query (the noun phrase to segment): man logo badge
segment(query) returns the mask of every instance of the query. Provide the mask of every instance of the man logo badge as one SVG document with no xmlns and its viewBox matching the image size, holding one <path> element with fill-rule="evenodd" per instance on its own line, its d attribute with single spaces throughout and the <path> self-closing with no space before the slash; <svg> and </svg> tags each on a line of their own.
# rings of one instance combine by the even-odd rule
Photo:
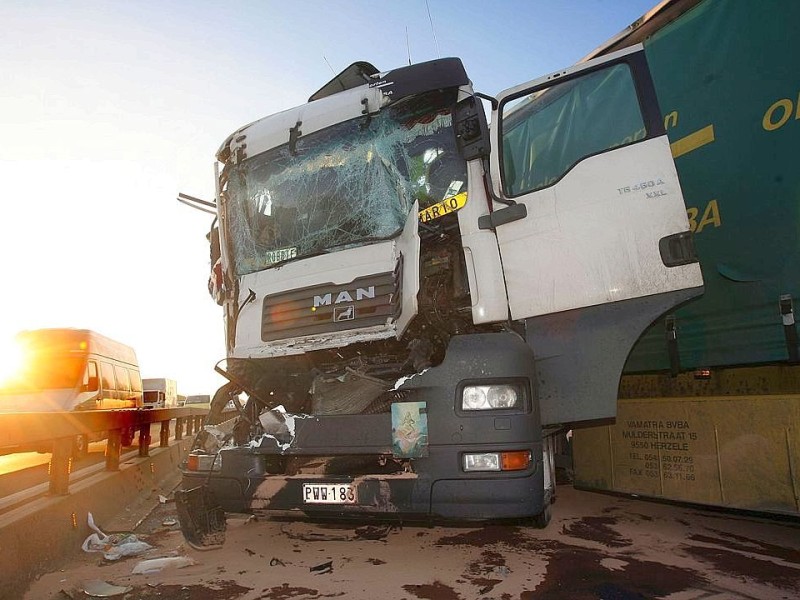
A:
<svg viewBox="0 0 800 600">
<path fill-rule="evenodd" d="M 355 318 L 355 314 L 354 305 L 349 305 L 342 307 L 335 307 L 334 309 L 333 318 L 334 322 L 339 322 L 343 321 L 352 320 Z"/>
</svg>

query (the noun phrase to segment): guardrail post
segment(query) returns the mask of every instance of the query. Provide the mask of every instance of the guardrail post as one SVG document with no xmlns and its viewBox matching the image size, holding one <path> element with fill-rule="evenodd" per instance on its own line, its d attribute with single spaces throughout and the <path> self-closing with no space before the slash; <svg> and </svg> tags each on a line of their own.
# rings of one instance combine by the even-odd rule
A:
<svg viewBox="0 0 800 600">
<path fill-rule="evenodd" d="M 193 433 L 194 423 L 194 417 L 190 415 L 187 419 L 186 422 L 187 426 L 186 435 L 190 437 Z"/>
<path fill-rule="evenodd" d="M 167 420 L 161 422 L 160 435 L 160 442 L 159 446 L 163 448 L 169 446 L 169 421 Z"/>
<path fill-rule="evenodd" d="M 175 439 L 180 441 L 183 437 L 184 419 L 181 417 L 177 417 L 175 420 Z"/>
<path fill-rule="evenodd" d="M 108 438 L 106 446 L 105 457 L 106 465 L 105 467 L 107 471 L 119 471 L 120 457 L 122 442 L 122 431 L 118 429 L 108 431 Z"/>
<path fill-rule="evenodd" d="M 68 495 L 69 479 L 72 463 L 72 452 L 73 438 L 60 438 L 53 441 L 53 450 L 49 466 L 49 493 L 53 495 Z"/>
<path fill-rule="evenodd" d="M 149 457 L 149 447 L 151 442 L 150 423 L 147 423 L 140 426 L 139 431 L 139 436 L 138 457 Z"/>
</svg>

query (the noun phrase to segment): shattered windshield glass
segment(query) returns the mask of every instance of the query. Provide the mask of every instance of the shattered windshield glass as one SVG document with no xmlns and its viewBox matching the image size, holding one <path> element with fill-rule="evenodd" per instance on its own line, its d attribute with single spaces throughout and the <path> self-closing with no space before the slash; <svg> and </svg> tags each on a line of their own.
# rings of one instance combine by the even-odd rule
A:
<svg viewBox="0 0 800 600">
<path fill-rule="evenodd" d="M 423 208 L 466 189 L 466 164 L 458 155 L 451 125 L 451 111 L 456 91 L 432 92 L 406 99 L 370 117 L 360 117 L 299 138 L 293 153 L 287 144 L 249 159 L 231 168 L 223 195 L 236 274 L 241 275 L 262 270 L 279 262 L 393 237 L 400 233 L 416 199 Z"/>
</svg>

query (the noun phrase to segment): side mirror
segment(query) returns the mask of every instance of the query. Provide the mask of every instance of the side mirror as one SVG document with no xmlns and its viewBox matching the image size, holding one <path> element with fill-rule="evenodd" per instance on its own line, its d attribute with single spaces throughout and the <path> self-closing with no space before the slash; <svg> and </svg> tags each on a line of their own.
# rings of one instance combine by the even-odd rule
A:
<svg viewBox="0 0 800 600">
<path fill-rule="evenodd" d="M 463 159 L 468 161 L 478 158 L 489 158 L 491 148 L 488 127 L 483 106 L 476 96 L 471 96 L 458 102 L 454 112 L 454 129 L 459 152 Z"/>
</svg>

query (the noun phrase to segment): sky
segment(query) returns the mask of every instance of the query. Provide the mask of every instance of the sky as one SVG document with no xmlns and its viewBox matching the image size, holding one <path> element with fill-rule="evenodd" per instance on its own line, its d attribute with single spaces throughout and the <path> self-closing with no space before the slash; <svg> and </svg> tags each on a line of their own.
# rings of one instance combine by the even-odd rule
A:
<svg viewBox="0 0 800 600">
<path fill-rule="evenodd" d="M 22 329 L 71 327 L 91 329 L 135 347 L 143 376 L 176 378 L 180 394 L 209 394 L 224 381 L 212 369 L 225 354 L 222 311 L 207 294 L 209 255 L 205 237 L 213 218 L 176 202 L 178 191 L 211 200 L 214 196 L 213 156 L 226 137 L 244 124 L 306 102 L 309 96 L 350 63 L 364 59 L 382 70 L 447 56 L 460 56 L 477 92 L 492 94 L 573 64 L 652 8 L 658 0 L 405 0 L 396 3 L 379 0 L 271 0 L 231 2 L 123 0 L 87 1 L 3 0 L 0 4 L 0 203 L 0 343 Z"/>
</svg>

